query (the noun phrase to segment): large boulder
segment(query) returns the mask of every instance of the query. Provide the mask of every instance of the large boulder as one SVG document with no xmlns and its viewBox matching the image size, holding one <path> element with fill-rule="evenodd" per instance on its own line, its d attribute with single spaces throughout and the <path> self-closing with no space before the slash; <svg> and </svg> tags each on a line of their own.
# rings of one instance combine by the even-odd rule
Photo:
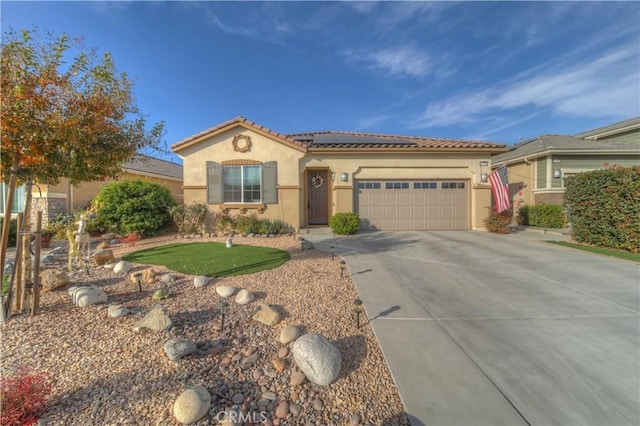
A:
<svg viewBox="0 0 640 426">
<path fill-rule="evenodd" d="M 138 272 L 134 272 L 130 274 L 130 279 L 132 283 L 137 285 L 137 280 L 136 275 L 141 273 L 141 278 L 142 284 L 153 284 L 156 280 L 156 272 L 154 268 L 150 267 Z"/>
<path fill-rule="evenodd" d="M 313 383 L 324 386 L 331 384 L 337 378 L 341 368 L 341 356 L 338 348 L 331 343 L 324 337 L 318 334 L 306 334 L 295 341 L 293 345 L 292 351 L 295 362 L 309 380 Z"/>
<path fill-rule="evenodd" d="M 135 324 L 135 329 L 146 328 L 157 331 L 169 329 L 173 325 L 172 321 L 166 313 L 161 305 L 156 305 L 148 314 Z"/>
<path fill-rule="evenodd" d="M 103 265 L 107 263 L 112 262 L 115 260 L 112 250 L 108 249 L 104 249 L 102 250 L 96 251 L 93 256 L 96 263 L 99 266 Z"/>
<path fill-rule="evenodd" d="M 88 286 L 83 286 L 73 287 L 69 290 L 69 294 L 71 295 L 73 303 L 78 306 L 81 307 L 103 303 L 106 303 L 108 298 L 107 294 L 101 289 L 93 285 Z"/>
<path fill-rule="evenodd" d="M 173 407 L 173 411 L 174 415 L 179 422 L 183 424 L 188 424 L 196 422 L 207 414 L 211 405 L 211 398 L 209 393 L 206 388 L 202 386 L 198 386 L 198 387 L 187 389 L 175 400 Z"/>
<path fill-rule="evenodd" d="M 252 316 L 253 320 L 257 321 L 266 325 L 272 326 L 277 324 L 281 319 L 281 314 L 269 305 L 262 303 L 258 305 L 256 312 Z"/>
<path fill-rule="evenodd" d="M 66 272 L 61 270 L 48 269 L 41 272 L 40 277 L 41 285 L 42 283 L 43 292 L 51 291 L 69 284 L 70 281 Z"/>
</svg>

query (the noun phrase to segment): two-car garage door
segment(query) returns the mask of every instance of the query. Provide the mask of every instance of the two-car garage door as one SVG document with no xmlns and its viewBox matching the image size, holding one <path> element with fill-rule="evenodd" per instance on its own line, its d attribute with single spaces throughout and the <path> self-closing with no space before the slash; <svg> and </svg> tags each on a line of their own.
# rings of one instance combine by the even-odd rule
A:
<svg viewBox="0 0 640 426">
<path fill-rule="evenodd" d="M 362 228 L 372 230 L 430 230 L 469 229 L 469 200 L 468 185 L 466 181 L 416 180 L 361 180 L 356 182 L 356 208 L 362 222 Z"/>
</svg>

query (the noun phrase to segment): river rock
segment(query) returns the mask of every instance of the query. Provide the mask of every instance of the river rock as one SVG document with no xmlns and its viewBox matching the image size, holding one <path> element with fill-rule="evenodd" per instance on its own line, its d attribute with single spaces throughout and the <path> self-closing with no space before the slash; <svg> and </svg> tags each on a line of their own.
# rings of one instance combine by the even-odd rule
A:
<svg viewBox="0 0 640 426">
<path fill-rule="evenodd" d="M 88 286 L 84 286 L 74 287 L 74 291 L 70 293 L 72 298 L 73 303 L 77 306 L 82 307 L 103 303 L 106 303 L 108 298 L 107 294 L 101 289 L 93 285 Z"/>
<path fill-rule="evenodd" d="M 96 251 L 93 256 L 96 263 L 99 266 L 103 265 L 107 263 L 112 262 L 115 260 L 112 250 L 108 249 L 104 249 L 102 250 Z"/>
<path fill-rule="evenodd" d="M 128 315 L 131 311 L 127 308 L 120 304 L 116 305 L 110 305 L 108 308 L 108 314 L 110 317 L 117 318 L 122 317 Z"/>
<path fill-rule="evenodd" d="M 111 247 L 111 246 L 108 241 L 101 241 L 96 247 L 98 250 L 107 249 Z"/>
<path fill-rule="evenodd" d="M 297 326 L 293 325 L 288 325 L 281 331 L 280 335 L 280 339 L 279 339 L 282 344 L 286 344 L 295 340 L 299 337 L 300 333 L 299 329 Z"/>
<path fill-rule="evenodd" d="M 361 424 L 362 422 L 362 416 L 359 414 L 357 413 L 350 416 L 349 423 L 350 426 L 357 426 Z"/>
<path fill-rule="evenodd" d="M 113 272 L 116 274 L 126 274 L 134 267 L 131 263 L 127 261 L 121 260 L 114 265 Z"/>
<path fill-rule="evenodd" d="M 176 280 L 175 274 L 167 273 L 161 276 L 160 281 L 161 282 L 164 284 L 173 284 Z"/>
<path fill-rule="evenodd" d="M 198 346 L 194 343 L 185 339 L 178 337 L 174 337 L 168 341 L 164 344 L 164 348 L 165 352 L 171 361 L 175 361 L 183 357 L 196 351 Z"/>
<path fill-rule="evenodd" d="M 253 301 L 254 297 L 254 295 L 246 289 L 241 289 L 236 296 L 235 301 L 236 303 L 241 305 L 245 305 Z"/>
<path fill-rule="evenodd" d="M 50 270 L 45 270 L 40 273 L 40 278 L 42 286 L 43 292 L 51 291 L 69 284 L 69 279 L 67 273 L 64 271 L 60 270 L 48 269 Z"/>
<path fill-rule="evenodd" d="M 303 384 L 306 379 L 306 378 L 305 374 L 301 371 L 295 371 L 291 376 L 290 381 L 290 385 L 293 387 Z"/>
<path fill-rule="evenodd" d="M 135 324 L 135 329 L 146 328 L 157 331 L 161 330 L 165 330 L 169 328 L 173 325 L 171 320 L 166 314 L 163 307 L 160 305 L 156 305 L 148 314 Z"/>
<path fill-rule="evenodd" d="M 194 423 L 206 415 L 211 405 L 211 398 L 209 393 L 206 388 L 202 386 L 198 386 L 198 387 L 186 390 L 174 401 L 173 410 L 174 415 L 179 422 L 183 424 L 187 424 Z"/>
<path fill-rule="evenodd" d="M 235 293 L 236 289 L 235 288 L 230 286 L 223 285 L 221 286 L 216 287 L 216 291 L 218 295 L 224 298 L 227 298 L 231 296 Z"/>
<path fill-rule="evenodd" d="M 252 316 L 253 320 L 257 321 L 266 325 L 272 326 L 277 324 L 281 319 L 281 314 L 269 305 L 261 303 L 258 306 L 255 312 Z"/>
<path fill-rule="evenodd" d="M 209 281 L 209 277 L 202 275 L 200 276 L 196 276 L 194 279 L 194 286 L 197 288 L 201 288 L 205 286 Z"/>
<path fill-rule="evenodd" d="M 292 352 L 295 362 L 309 380 L 314 383 L 320 385 L 325 386 L 331 383 L 337 378 L 341 368 L 341 355 L 337 347 L 335 346 L 324 337 L 318 334 L 306 334 L 295 341 L 293 345 Z"/>
<path fill-rule="evenodd" d="M 289 413 L 289 404 L 287 401 L 283 401 L 277 406 L 275 414 L 277 418 L 283 419 L 286 418 Z"/>
</svg>

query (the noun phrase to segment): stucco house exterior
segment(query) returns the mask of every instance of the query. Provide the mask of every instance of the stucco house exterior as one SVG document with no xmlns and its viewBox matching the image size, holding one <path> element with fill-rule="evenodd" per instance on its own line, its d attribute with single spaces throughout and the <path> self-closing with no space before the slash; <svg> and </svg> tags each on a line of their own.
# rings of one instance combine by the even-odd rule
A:
<svg viewBox="0 0 640 426">
<path fill-rule="evenodd" d="M 339 212 L 356 212 L 362 220 L 363 228 L 387 230 L 484 229 L 483 220 L 487 215 L 491 200 L 490 186 L 481 180 L 490 170 L 490 157 L 505 150 L 504 144 L 393 135 L 330 131 L 281 134 L 240 116 L 175 143 L 172 150 L 184 160 L 184 203 L 206 203 L 212 211 L 234 215 L 255 213 L 260 217 L 282 220 L 293 229 L 327 225 L 331 216 Z"/>
<path fill-rule="evenodd" d="M 59 213 L 70 213 L 77 209 L 83 209 L 89 206 L 94 197 L 98 194 L 102 186 L 115 180 L 111 179 L 81 183 L 73 186 L 67 179 L 63 179 L 58 185 L 34 185 L 32 192 L 32 212 L 43 211 L 43 217 L 45 224 Z M 131 161 L 122 164 L 122 172 L 116 180 L 140 179 L 166 186 L 171 192 L 177 202 L 182 203 L 182 165 L 139 154 L 136 154 Z M 20 187 L 16 191 L 12 213 L 22 212 L 24 206 L 24 187 Z M 4 213 L 6 185 L 2 184 L 2 205 L 0 213 Z"/>
<path fill-rule="evenodd" d="M 554 204 L 562 205 L 566 177 L 579 173 L 616 165 L 627 167 L 640 164 L 640 117 L 631 119 L 571 136 L 561 135 L 543 135 L 511 146 L 508 152 L 495 155 L 492 159 L 492 169 L 507 164 L 508 178 L 514 214 L 524 205 Z"/>
</svg>

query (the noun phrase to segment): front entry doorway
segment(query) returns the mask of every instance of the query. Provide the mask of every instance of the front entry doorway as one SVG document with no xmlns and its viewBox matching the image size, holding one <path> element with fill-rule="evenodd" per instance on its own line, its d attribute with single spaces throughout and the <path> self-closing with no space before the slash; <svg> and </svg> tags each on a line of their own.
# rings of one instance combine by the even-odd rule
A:
<svg viewBox="0 0 640 426">
<path fill-rule="evenodd" d="M 327 170 L 307 170 L 307 193 L 308 225 L 328 225 L 328 191 L 329 183 Z"/>
</svg>

